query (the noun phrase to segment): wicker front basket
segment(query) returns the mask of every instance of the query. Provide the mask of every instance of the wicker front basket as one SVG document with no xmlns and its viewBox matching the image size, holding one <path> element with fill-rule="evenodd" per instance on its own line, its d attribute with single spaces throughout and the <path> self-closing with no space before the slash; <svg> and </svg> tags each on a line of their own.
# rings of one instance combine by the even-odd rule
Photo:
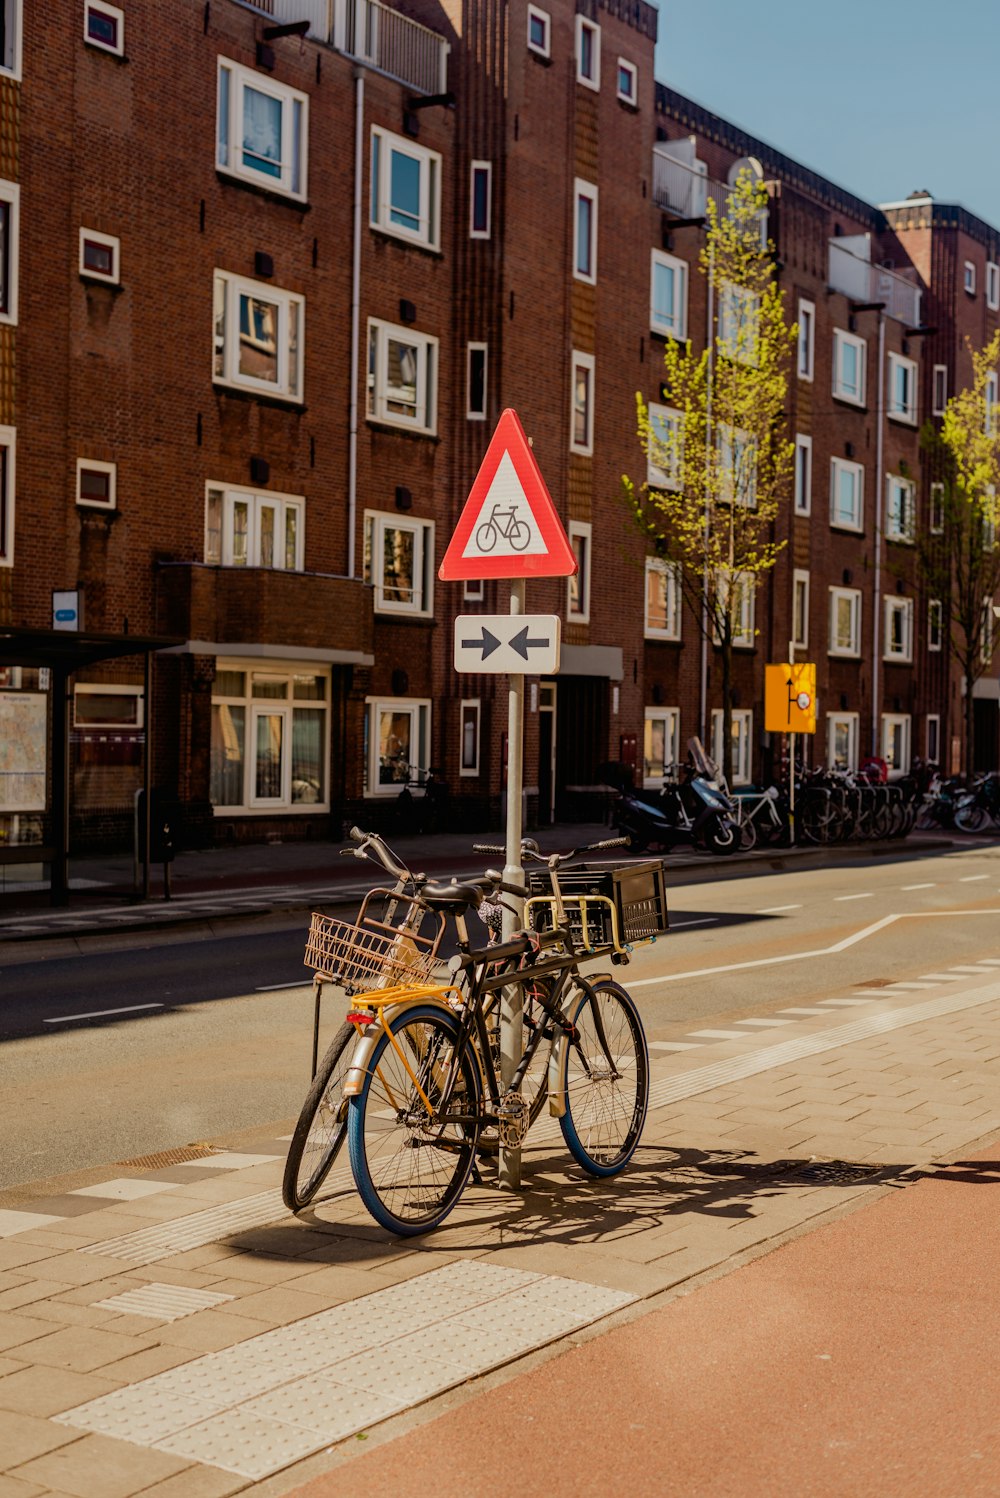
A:
<svg viewBox="0 0 1000 1498">
<path fill-rule="evenodd" d="M 418 935 L 362 924 L 354 924 L 313 912 L 306 948 L 304 962 L 319 977 L 354 992 L 381 988 L 410 981 L 425 982 L 431 977 L 437 961 L 437 941 Z"/>
</svg>

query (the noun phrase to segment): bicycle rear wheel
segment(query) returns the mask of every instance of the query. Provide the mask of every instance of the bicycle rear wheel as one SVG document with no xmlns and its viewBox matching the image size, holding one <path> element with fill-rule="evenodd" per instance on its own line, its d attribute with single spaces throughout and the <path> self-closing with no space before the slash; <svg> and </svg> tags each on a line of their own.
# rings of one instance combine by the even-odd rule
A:
<svg viewBox="0 0 1000 1498">
<path fill-rule="evenodd" d="M 376 1045 L 360 1094 L 351 1099 L 348 1123 L 349 1154 L 356 1187 L 368 1211 L 385 1229 L 404 1237 L 428 1231 L 443 1221 L 461 1194 L 472 1167 L 479 1127 L 480 1093 L 478 1068 L 470 1047 L 462 1049 L 455 1086 L 446 1113 L 438 1113 L 442 1091 L 456 1052 L 459 1023 L 443 1010 L 417 1004 L 404 1010 L 390 1025 L 394 1042 L 384 1034 Z"/>
<path fill-rule="evenodd" d="M 551 1042 L 543 1039 L 536 1051 L 521 1084 L 520 1093 L 528 1105 L 529 1128 L 534 1124 L 542 1111 L 548 1095 L 548 1070 Z M 490 995 L 484 1010 L 490 1039 L 492 1065 L 496 1076 L 500 1077 L 500 1009 L 499 994 Z M 524 986 L 525 1024 L 543 1024 L 546 1018 L 541 1002 L 541 992 L 551 990 L 551 983 L 537 982 Z M 481 1156 L 495 1155 L 500 1147 L 496 1125 L 485 1124 L 480 1133 L 476 1148 Z"/>
<path fill-rule="evenodd" d="M 346 1137 L 347 1101 L 343 1096 L 343 1087 L 357 1035 L 352 1025 L 345 1022 L 336 1033 L 319 1066 L 303 1105 L 289 1148 L 282 1185 L 282 1199 L 291 1212 L 300 1212 L 313 1200 L 326 1178 Z"/>
<path fill-rule="evenodd" d="M 608 978 L 591 984 L 579 979 L 577 995 L 567 1007 L 567 1016 L 577 1028 L 577 1039 L 566 1040 L 561 1069 L 560 1090 L 564 1092 L 566 1109 L 559 1122 L 567 1148 L 584 1170 L 597 1177 L 611 1177 L 622 1171 L 633 1154 L 641 1136 L 648 1105 L 649 1083 L 648 1053 L 642 1023 L 633 1000 L 624 988 Z"/>
</svg>

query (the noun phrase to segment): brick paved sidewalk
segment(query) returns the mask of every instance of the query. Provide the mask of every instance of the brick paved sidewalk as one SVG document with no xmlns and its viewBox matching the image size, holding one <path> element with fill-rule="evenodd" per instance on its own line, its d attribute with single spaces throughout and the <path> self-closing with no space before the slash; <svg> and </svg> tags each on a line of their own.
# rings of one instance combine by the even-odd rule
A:
<svg viewBox="0 0 1000 1498">
<path fill-rule="evenodd" d="M 205 1146 L 6 1192 L 0 1206 L 0 1498 L 46 1493 L 122 1498 L 141 1493 L 195 1498 L 241 1491 L 280 1495 L 391 1440 L 450 1405 L 464 1404 L 581 1339 L 600 1338 L 622 1320 L 645 1325 L 644 1302 L 689 1288 L 697 1277 L 721 1274 L 850 1208 L 879 1201 L 935 1164 L 1000 1131 L 1000 946 L 997 957 L 917 991 L 830 1000 L 776 1038 L 758 1032 L 678 1056 L 654 1054 L 651 1112 L 636 1162 L 618 1182 L 589 1182 L 570 1164 L 555 1120 L 540 1119 L 525 1155 L 525 1190 L 516 1197 L 473 1186 L 444 1227 L 426 1239 L 399 1244 L 371 1224 L 340 1167 L 334 1196 L 301 1221 L 286 1214 L 277 1194 L 286 1142 L 275 1128 L 211 1153 Z M 492 1492 L 471 1464 L 454 1492 Z M 713 1354 L 726 1366 L 726 1332 L 717 1328 Z M 516 1480 L 528 1492 L 539 1491 L 526 1470 Z M 367 1457 L 349 1477 L 366 1483 Z"/>
</svg>

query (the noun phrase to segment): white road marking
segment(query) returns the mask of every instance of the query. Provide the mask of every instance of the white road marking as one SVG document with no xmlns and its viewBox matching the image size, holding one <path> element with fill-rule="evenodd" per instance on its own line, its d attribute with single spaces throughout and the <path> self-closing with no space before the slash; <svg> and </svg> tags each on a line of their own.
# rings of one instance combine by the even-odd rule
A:
<svg viewBox="0 0 1000 1498">
<path fill-rule="evenodd" d="M 985 880 L 991 877 L 987 874 L 979 874 L 981 875 L 969 876 L 962 876 L 958 882 L 975 882 Z"/>
<path fill-rule="evenodd" d="M 937 887 L 934 883 L 919 883 L 901 887 L 903 891 L 911 891 Z"/>
<path fill-rule="evenodd" d="M 937 981 L 914 981 L 901 980 L 892 983 L 886 987 L 885 992 L 918 991 L 932 989 L 938 986 Z"/>
<path fill-rule="evenodd" d="M 873 892 L 858 893 L 835 897 L 836 902 L 843 902 L 857 900 L 864 898 L 869 898 L 873 897 Z"/>
<path fill-rule="evenodd" d="M 978 965 L 953 965 L 952 972 L 963 974 L 982 974 L 990 971 L 990 968 L 985 965 L 982 964 Z"/>
<path fill-rule="evenodd" d="M 691 1049 L 701 1048 L 700 1043 L 696 1042 L 681 1042 L 649 1041 L 647 1044 L 648 1049 L 652 1051 L 660 1051 L 669 1052 L 684 1051 Z"/>
<path fill-rule="evenodd" d="M 935 973 L 919 975 L 920 979 L 925 980 L 932 980 L 936 982 L 948 981 L 950 982 L 959 981 L 960 974 L 954 972 L 942 973 Z"/>
<path fill-rule="evenodd" d="M 741 1025 L 765 1028 L 771 1028 L 782 1027 L 791 1022 L 787 1020 L 764 1018 L 751 1018 L 737 1021 L 736 1023 Z"/>
<path fill-rule="evenodd" d="M 782 913 L 803 908 L 801 904 L 791 904 L 778 907 L 772 907 L 760 910 L 756 914 L 771 914 Z"/>
<path fill-rule="evenodd" d="M 817 1007 L 791 1007 L 779 1011 L 779 1013 L 798 1016 L 806 1016 L 823 1015 L 826 1011 Z"/>
<path fill-rule="evenodd" d="M 684 927 L 695 926 L 719 921 L 720 917 L 715 916 L 708 917 L 680 922 L 670 922 L 670 931 L 678 930 Z"/>
<path fill-rule="evenodd" d="M 259 992 L 278 991 L 282 990 L 295 991 L 303 990 L 311 988 L 312 984 L 304 984 L 293 981 L 291 982 L 259 986 L 254 991 Z"/>
<path fill-rule="evenodd" d="M 162 1003 L 149 1003 L 117 1009 L 111 1009 L 77 1014 L 52 1018 L 45 1018 L 43 1022 L 50 1025 L 59 1024 L 96 1017 L 104 1017 L 122 1014 L 127 1014 L 144 1010 L 161 1009 L 165 1007 Z"/>
<path fill-rule="evenodd" d="M 867 1000 L 860 998 L 848 998 L 837 998 L 819 1001 L 821 1005 L 833 1007 L 850 1007 L 867 1004 Z M 866 992 L 873 992 L 871 989 Z"/>
<path fill-rule="evenodd" d="M 746 1039 L 746 1033 L 737 1030 L 711 1029 L 706 1029 L 694 1032 L 690 1032 L 693 1036 L 698 1038 L 719 1039 Z"/>
</svg>

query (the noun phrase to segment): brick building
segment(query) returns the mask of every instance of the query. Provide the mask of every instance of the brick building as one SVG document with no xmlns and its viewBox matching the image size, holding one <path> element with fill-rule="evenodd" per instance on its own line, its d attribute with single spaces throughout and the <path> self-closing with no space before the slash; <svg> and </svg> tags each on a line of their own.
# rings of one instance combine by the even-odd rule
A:
<svg viewBox="0 0 1000 1498">
<path fill-rule="evenodd" d="M 998 319 L 997 233 L 967 213 L 920 198 L 880 211 L 654 81 L 655 9 L 639 0 L 578 0 L 577 5 L 413 0 L 397 11 L 372 0 L 177 0 L 171 7 L 83 0 L 73 15 L 4 0 L 0 89 L 0 452 L 0 705 L 11 741 L 0 791 L 0 837 L 9 845 L 50 842 L 52 817 L 69 817 L 74 847 L 129 838 L 134 790 L 150 779 L 180 803 L 186 842 L 337 835 L 343 819 L 389 822 L 407 766 L 441 766 L 455 819 L 481 827 L 500 814 L 507 712 L 503 679 L 452 672 L 454 616 L 506 610 L 505 584 L 441 584 L 436 570 L 501 409 L 517 408 L 582 565 L 577 579 L 531 582 L 527 608 L 564 617 L 561 673 L 529 684 L 525 766 L 531 818 L 588 812 L 605 760 L 628 760 L 653 785 L 695 732 L 718 744 L 721 710 L 717 659 L 627 517 L 620 476 L 647 477 L 635 432 L 635 392 L 659 405 L 664 339 L 708 337 L 709 293 L 697 267 L 708 194 L 721 205 L 741 168 L 766 181 L 778 279 L 800 334 L 788 414 L 798 449 L 795 497 L 777 524 L 788 548 L 756 596 L 735 678 L 735 760 L 741 781 L 769 771 L 778 751 L 762 731 L 763 665 L 788 653 L 818 662 L 820 726 L 813 757 L 852 763 L 875 750 L 903 769 L 916 753 L 947 759 L 961 727 L 961 687 L 919 587 L 910 536 L 932 498 L 917 435 L 936 399 L 968 378 L 963 336 L 985 343 Z M 67 594 L 97 655 L 65 653 L 49 681 L 22 641 L 55 625 L 53 593 Z M 996 682 L 984 681 L 977 725 L 984 762 L 996 762 Z M 68 793 L 53 786 L 53 735 L 69 737 Z M 67 684 L 66 724 L 52 701 L 54 681 Z M 47 738 L 49 767 L 22 762 Z"/>
</svg>

